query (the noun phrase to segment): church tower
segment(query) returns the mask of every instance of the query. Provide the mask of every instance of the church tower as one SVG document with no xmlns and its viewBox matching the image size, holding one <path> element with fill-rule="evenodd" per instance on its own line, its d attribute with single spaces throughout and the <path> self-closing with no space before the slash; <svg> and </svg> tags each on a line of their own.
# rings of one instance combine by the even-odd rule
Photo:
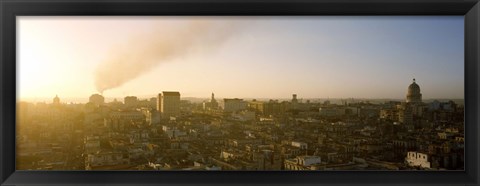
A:
<svg viewBox="0 0 480 186">
<path fill-rule="evenodd" d="M 218 108 L 218 104 L 216 100 L 215 99 L 214 94 L 212 91 L 210 103 L 212 105 L 210 105 L 212 109 L 217 109 Z"/>
</svg>

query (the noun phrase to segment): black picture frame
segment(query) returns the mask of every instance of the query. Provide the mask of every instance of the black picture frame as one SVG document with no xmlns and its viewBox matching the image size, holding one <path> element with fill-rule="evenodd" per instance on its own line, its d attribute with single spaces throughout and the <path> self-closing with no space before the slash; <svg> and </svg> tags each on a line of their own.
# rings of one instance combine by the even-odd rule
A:
<svg viewBox="0 0 480 186">
<path fill-rule="evenodd" d="M 480 27 L 480 4 L 478 0 L 298 0 L 228 0 L 109 0 L 103 1 L 82 0 L 0 0 L 0 54 L 1 58 L 0 67 L 0 143 L 0 185 L 167 185 L 328 185 L 377 185 L 479 185 L 479 167 L 480 134 L 478 117 L 479 113 L 479 89 Z M 230 171 L 218 172 L 182 172 L 178 171 L 160 172 L 110 171 L 15 171 L 15 130 L 16 94 L 16 16 L 47 16 L 45 15 L 86 16 L 123 15 L 127 16 L 138 15 L 220 15 L 224 16 L 241 15 L 371 15 L 464 15 L 465 21 L 465 160 L 465 171 L 366 171 L 274 172 Z"/>
</svg>

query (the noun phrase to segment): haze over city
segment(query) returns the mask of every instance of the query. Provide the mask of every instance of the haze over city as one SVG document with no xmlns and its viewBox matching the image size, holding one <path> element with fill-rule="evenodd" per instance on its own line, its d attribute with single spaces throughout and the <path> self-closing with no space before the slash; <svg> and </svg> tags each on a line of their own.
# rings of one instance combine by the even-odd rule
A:
<svg viewBox="0 0 480 186">
<path fill-rule="evenodd" d="M 303 98 L 383 98 L 404 99 L 406 86 L 410 84 L 412 78 L 416 78 L 426 99 L 435 98 L 462 99 L 464 92 L 464 33 L 462 16 L 435 17 L 429 16 L 396 17 L 392 16 L 334 17 L 230 17 L 226 18 L 212 17 L 42 17 L 18 17 L 18 95 L 20 99 L 41 98 L 48 100 L 57 95 L 65 99 L 81 97 L 85 98 L 94 93 L 102 93 L 106 97 L 123 97 L 131 95 L 153 95 L 166 90 L 180 91 L 183 97 L 208 97 L 213 91 L 218 97 L 261 98 L 289 98 L 294 92 Z"/>
<path fill-rule="evenodd" d="M 18 70 L 16 120 L 16 152 L 15 165 L 17 170 L 113 170 L 160 171 L 183 170 L 212 171 L 237 170 L 268 171 L 403 170 L 443 171 L 448 170 L 465 170 L 465 158 L 464 55 L 463 16 L 397 17 L 344 17 L 71 17 L 18 17 Z"/>
</svg>

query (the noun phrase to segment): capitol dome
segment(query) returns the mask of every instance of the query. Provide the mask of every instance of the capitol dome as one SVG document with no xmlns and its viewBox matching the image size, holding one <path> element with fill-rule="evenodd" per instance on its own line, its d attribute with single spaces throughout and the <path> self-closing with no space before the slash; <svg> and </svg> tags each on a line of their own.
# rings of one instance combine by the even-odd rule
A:
<svg viewBox="0 0 480 186">
<path fill-rule="evenodd" d="M 409 85 L 408 90 L 408 94 L 420 94 L 420 88 L 418 84 L 416 84 L 415 79 L 413 79 L 413 83 Z"/>
<path fill-rule="evenodd" d="M 414 78 L 412 84 L 409 85 L 407 93 L 406 100 L 407 104 L 409 102 L 418 103 L 422 101 L 422 94 L 420 92 L 420 88 L 418 84 L 416 84 L 416 82 Z"/>
</svg>

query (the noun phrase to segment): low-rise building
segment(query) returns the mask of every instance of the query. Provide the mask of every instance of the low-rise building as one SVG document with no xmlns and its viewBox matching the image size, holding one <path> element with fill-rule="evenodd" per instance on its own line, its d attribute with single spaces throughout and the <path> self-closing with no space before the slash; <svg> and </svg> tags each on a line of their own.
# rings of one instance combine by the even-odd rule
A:
<svg viewBox="0 0 480 186">
<path fill-rule="evenodd" d="M 320 164 L 321 162 L 321 158 L 318 156 L 297 156 L 296 158 L 290 159 L 286 159 L 284 163 L 285 170 L 317 170 L 317 168 Z"/>
<path fill-rule="evenodd" d="M 411 151 L 407 153 L 407 157 L 405 158 L 405 162 L 406 162 L 408 166 L 424 168 L 431 168 L 431 164 L 429 161 L 429 157 L 427 154 L 413 151 Z"/>
<path fill-rule="evenodd" d="M 85 161 L 86 169 L 89 170 L 95 169 L 95 167 L 114 166 L 123 165 L 127 165 L 130 163 L 129 158 L 129 156 L 120 152 L 110 151 L 99 151 L 97 152 L 92 154 L 88 154 Z"/>
</svg>

